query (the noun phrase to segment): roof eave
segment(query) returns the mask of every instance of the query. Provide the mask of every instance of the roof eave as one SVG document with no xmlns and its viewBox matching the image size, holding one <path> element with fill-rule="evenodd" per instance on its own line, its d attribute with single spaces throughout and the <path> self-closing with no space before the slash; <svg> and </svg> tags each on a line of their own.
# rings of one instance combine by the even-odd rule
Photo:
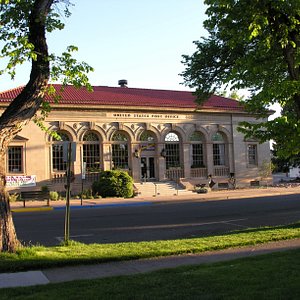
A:
<svg viewBox="0 0 300 300">
<path fill-rule="evenodd" d="M 129 110 L 150 111 L 148 110 L 163 111 L 185 112 L 202 113 L 200 112 L 213 113 L 238 113 L 247 114 L 247 112 L 242 109 L 235 109 L 229 108 L 221 109 L 223 108 L 205 107 L 198 108 L 196 107 L 184 107 L 162 106 L 128 106 L 120 107 L 120 105 L 91 105 L 83 104 L 85 105 L 71 104 L 51 104 L 52 110 L 60 110 L 58 109 L 67 110 L 114 110 L 112 109 L 118 110 L 122 109 L 127 111 Z M 1 102 L 0 107 L 4 109 L 9 105 L 9 103 Z"/>
<path fill-rule="evenodd" d="M 128 111 L 129 110 L 137 110 L 142 111 L 153 110 L 168 111 L 173 110 L 171 111 L 186 112 L 207 112 L 228 113 L 248 113 L 242 109 L 238 109 L 226 108 L 225 109 L 219 108 L 207 107 L 203 107 L 200 109 L 196 107 L 184 107 L 162 106 L 128 106 L 120 107 L 120 105 L 116 106 L 117 105 L 81 105 L 59 104 L 53 104 L 52 107 L 54 109 L 61 109 L 92 110 L 101 110 L 108 109 L 110 110 L 115 109 L 120 110 L 120 109 Z"/>
</svg>

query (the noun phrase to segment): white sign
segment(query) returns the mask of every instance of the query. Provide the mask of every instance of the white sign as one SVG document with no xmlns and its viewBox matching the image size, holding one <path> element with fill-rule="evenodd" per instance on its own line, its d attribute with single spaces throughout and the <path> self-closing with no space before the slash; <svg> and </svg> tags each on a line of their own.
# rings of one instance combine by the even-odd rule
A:
<svg viewBox="0 0 300 300">
<path fill-rule="evenodd" d="M 6 176 L 6 186 L 9 187 L 31 187 L 36 186 L 36 175 L 29 175 L 27 176 Z"/>
<path fill-rule="evenodd" d="M 82 167 L 82 179 L 86 179 L 86 162 L 83 162 Z"/>
</svg>

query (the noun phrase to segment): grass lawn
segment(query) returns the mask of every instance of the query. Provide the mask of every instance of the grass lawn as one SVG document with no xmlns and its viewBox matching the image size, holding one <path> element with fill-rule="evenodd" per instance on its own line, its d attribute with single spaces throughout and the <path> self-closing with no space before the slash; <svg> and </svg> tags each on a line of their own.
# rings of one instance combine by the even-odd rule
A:
<svg viewBox="0 0 300 300">
<path fill-rule="evenodd" d="M 146 274 L 117 277 L 94 280 L 78 281 L 68 283 L 54 284 L 43 286 L 8 289 L 1 289 L 0 299 L 36 299 L 40 300 L 45 299 L 123 299 L 222 299 L 273 299 L 300 299 L 300 250 L 277 253 L 220 263 L 163 270 Z"/>
<path fill-rule="evenodd" d="M 110 261 L 125 260 L 183 254 L 204 252 L 204 251 L 224 249 L 232 247 L 237 247 L 287 239 L 300 238 L 300 222 L 287 226 L 269 227 L 245 230 L 224 235 L 186 239 L 146 242 L 107 244 L 93 244 L 87 245 L 75 242 L 68 246 L 44 247 L 25 247 L 20 249 L 16 254 L 0 253 L 0 272 L 14 272 L 28 270 L 41 269 L 69 265 L 98 263 Z"/>
</svg>

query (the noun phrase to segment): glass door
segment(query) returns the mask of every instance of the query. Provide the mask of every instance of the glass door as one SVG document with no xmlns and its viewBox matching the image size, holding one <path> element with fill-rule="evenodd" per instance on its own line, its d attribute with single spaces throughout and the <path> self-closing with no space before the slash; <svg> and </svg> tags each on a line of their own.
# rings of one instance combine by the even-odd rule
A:
<svg viewBox="0 0 300 300">
<path fill-rule="evenodd" d="M 153 179 L 155 179 L 155 161 L 154 157 L 141 157 L 141 176 L 142 180 Z"/>
<path fill-rule="evenodd" d="M 155 170 L 154 157 L 150 157 L 148 158 L 149 170 L 149 178 L 151 179 L 155 179 Z"/>
<path fill-rule="evenodd" d="M 141 157 L 141 177 L 144 181 L 145 180 L 148 178 L 147 173 L 147 158 L 145 157 Z"/>
</svg>

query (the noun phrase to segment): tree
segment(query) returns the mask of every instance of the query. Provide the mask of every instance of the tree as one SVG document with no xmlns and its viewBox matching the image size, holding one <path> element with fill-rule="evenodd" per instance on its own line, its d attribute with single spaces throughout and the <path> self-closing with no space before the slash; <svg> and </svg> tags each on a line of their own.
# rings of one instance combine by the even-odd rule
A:
<svg viewBox="0 0 300 300">
<path fill-rule="evenodd" d="M 243 100 L 245 96 L 244 95 L 240 95 L 238 91 L 236 90 L 232 90 L 227 96 L 227 91 L 225 90 L 221 90 L 217 92 L 217 95 L 225 97 L 230 97 L 228 98 L 234 99 L 240 101 L 242 101 Z"/>
<path fill-rule="evenodd" d="M 48 53 L 46 36 L 46 32 L 51 32 L 56 29 L 63 29 L 64 25 L 60 20 L 61 12 L 54 6 L 62 2 L 65 6 L 64 14 L 67 18 L 70 14 L 69 8 L 70 4 L 68 0 L 2 0 L 0 3 L 0 39 L 3 43 L 0 57 L 5 59 L 6 66 L 0 71 L 0 75 L 6 72 L 13 78 L 16 73 L 16 67 L 29 59 L 31 62 L 31 68 L 30 79 L 22 91 L 10 104 L 0 117 L 0 228 L 0 251 L 4 251 L 15 252 L 20 245 L 16 235 L 9 204 L 8 195 L 5 186 L 6 165 L 5 158 L 6 150 L 8 145 L 17 133 L 33 118 L 39 126 L 43 127 L 42 120 L 46 117 L 49 110 L 49 104 L 43 100 L 45 93 L 53 93 L 52 86 L 48 84 L 50 77 L 54 80 L 62 79 L 63 85 L 70 83 L 76 86 L 85 85 L 89 88 L 88 79 L 86 74 L 93 69 L 85 63 L 78 62 L 72 57 L 71 52 L 78 49 L 72 45 L 60 56 L 56 56 Z M 37 111 L 41 108 L 41 114 Z"/>
<path fill-rule="evenodd" d="M 271 150 L 272 156 L 272 162 L 275 167 L 275 172 L 285 172 L 285 173 L 289 172 L 289 168 L 292 167 L 296 167 L 300 166 L 300 154 L 290 155 L 291 156 L 282 157 L 277 155 L 277 148 L 281 146 L 277 144 L 273 144 L 273 149 Z"/>
<path fill-rule="evenodd" d="M 269 106 L 278 102 L 282 108 L 282 115 L 272 121 L 256 122 L 251 124 L 244 122 L 240 124 L 240 130 L 248 137 L 255 137 L 263 141 L 272 139 L 283 147 L 277 150 L 279 155 L 285 156 L 300 153 L 300 0 L 294 0 L 206 0 L 205 3 L 208 7 L 206 12 L 208 19 L 203 23 L 208 32 L 208 36 L 195 42 L 197 49 L 193 56 L 183 55 L 183 62 L 186 68 L 182 75 L 184 79 L 184 83 L 192 88 L 196 88 L 197 99 L 200 104 L 212 94 L 227 86 L 234 90 L 247 89 L 251 94 L 244 102 L 244 106 L 259 117 L 267 117 Z"/>
</svg>

